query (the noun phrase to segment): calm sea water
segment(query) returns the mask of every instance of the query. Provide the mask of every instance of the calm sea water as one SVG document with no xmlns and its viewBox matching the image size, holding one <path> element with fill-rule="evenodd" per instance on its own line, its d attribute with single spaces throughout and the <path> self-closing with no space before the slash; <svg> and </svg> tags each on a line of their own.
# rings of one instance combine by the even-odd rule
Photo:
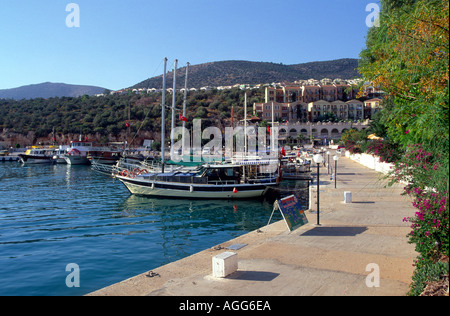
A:
<svg viewBox="0 0 450 316">
<path fill-rule="evenodd" d="M 94 171 L 87 166 L 51 165 L 36 165 L 24 166 L 15 162 L 0 163 L 0 295 L 82 295 L 182 258 L 226 241 L 265 225 L 272 211 L 272 204 L 262 201 L 202 201 L 152 198 L 134 196 L 118 181 L 114 182 L 111 177 Z M 66 287 L 66 278 L 72 270 L 66 272 L 66 265 L 76 263 L 80 270 L 80 287 Z"/>
</svg>

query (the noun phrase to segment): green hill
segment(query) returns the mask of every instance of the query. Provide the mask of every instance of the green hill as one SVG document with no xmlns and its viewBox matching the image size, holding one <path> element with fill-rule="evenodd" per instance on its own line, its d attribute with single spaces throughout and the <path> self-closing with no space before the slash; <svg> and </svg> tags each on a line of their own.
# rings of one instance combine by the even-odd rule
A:
<svg viewBox="0 0 450 316">
<path fill-rule="evenodd" d="M 358 66 L 358 59 L 338 59 L 338 60 L 314 62 L 290 65 L 279 64 L 266 62 L 236 61 L 221 61 L 189 66 L 189 78 L 188 86 L 198 88 L 205 86 L 225 86 L 239 84 L 257 84 L 277 82 L 292 82 L 296 80 L 315 79 L 319 80 L 324 78 L 337 79 L 335 78 L 350 79 L 361 77 L 356 69 Z M 129 88 L 162 88 L 162 75 L 143 81 Z M 184 86 L 185 68 L 181 68 L 177 70 L 177 88 L 181 88 Z M 167 82 L 173 81 L 173 71 L 167 74 Z"/>
</svg>

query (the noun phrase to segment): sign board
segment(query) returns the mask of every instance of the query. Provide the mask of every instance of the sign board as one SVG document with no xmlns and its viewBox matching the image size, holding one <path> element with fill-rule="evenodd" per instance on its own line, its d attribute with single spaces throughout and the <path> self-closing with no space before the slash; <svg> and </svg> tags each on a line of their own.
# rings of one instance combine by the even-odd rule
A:
<svg viewBox="0 0 450 316">
<path fill-rule="evenodd" d="M 300 204 L 300 202 L 295 195 L 292 195 L 275 201 L 273 211 L 268 223 L 269 224 L 275 210 L 278 209 L 281 213 L 284 220 L 287 226 L 290 231 L 294 230 L 304 225 L 308 222 L 306 215 Z"/>
<path fill-rule="evenodd" d="M 154 141 L 155 140 L 145 139 L 144 138 L 143 147 L 151 148 L 152 144 Z"/>
</svg>

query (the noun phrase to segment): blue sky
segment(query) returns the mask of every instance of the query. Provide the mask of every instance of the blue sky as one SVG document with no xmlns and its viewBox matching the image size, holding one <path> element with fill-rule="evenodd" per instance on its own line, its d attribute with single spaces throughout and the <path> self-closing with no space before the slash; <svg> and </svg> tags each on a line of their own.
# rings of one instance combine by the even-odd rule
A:
<svg viewBox="0 0 450 316">
<path fill-rule="evenodd" d="M 365 47 L 367 4 L 378 2 L 373 0 L 156 0 L 0 0 L 0 89 L 4 89 L 49 81 L 100 86 L 114 90 L 128 87 L 148 78 L 162 74 L 164 57 L 169 57 L 168 70 L 172 68 L 175 57 L 179 60 L 178 67 L 184 67 L 187 61 L 194 65 L 207 62 L 227 60 L 243 60 L 271 62 L 289 64 L 345 58 L 357 58 L 361 50 Z M 72 12 L 66 12 L 66 7 L 70 2 L 79 6 L 80 26 L 71 28 L 66 25 L 66 18 Z"/>
</svg>

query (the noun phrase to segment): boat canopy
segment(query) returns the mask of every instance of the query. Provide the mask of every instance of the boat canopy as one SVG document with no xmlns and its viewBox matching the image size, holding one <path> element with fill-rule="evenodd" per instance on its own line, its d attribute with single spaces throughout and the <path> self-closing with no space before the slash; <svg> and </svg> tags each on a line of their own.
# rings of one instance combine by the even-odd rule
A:
<svg viewBox="0 0 450 316">
<path fill-rule="evenodd" d="M 171 160 L 169 160 L 164 163 L 171 165 L 178 165 L 182 166 L 191 167 L 199 166 L 205 163 L 203 162 L 186 162 L 182 161 L 178 162 L 175 162 Z"/>
</svg>

